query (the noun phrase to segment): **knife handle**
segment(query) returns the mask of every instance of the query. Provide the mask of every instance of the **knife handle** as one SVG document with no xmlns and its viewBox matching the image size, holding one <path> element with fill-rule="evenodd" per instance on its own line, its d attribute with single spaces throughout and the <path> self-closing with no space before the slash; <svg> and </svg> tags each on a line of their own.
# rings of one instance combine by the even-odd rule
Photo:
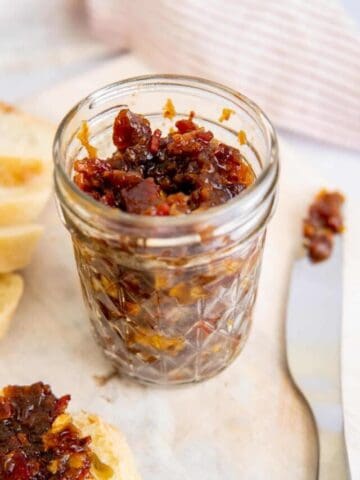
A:
<svg viewBox="0 0 360 480">
<path fill-rule="evenodd" d="M 318 471 L 317 480 L 350 480 L 351 476 L 349 466 L 345 440 L 344 430 L 342 427 L 340 430 L 334 429 L 318 428 L 318 444 L 319 452 Z"/>
</svg>

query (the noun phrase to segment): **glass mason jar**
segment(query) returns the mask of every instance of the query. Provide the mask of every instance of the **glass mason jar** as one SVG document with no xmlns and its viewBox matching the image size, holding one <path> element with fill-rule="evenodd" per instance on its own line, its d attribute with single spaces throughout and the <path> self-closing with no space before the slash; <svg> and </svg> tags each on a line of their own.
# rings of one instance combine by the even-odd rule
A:
<svg viewBox="0 0 360 480">
<path fill-rule="evenodd" d="M 248 336 L 257 289 L 266 226 L 275 206 L 279 165 L 276 135 L 268 119 L 254 103 L 239 93 L 221 85 L 193 77 L 166 75 L 155 75 L 134 78 L 111 84 L 91 94 L 72 109 L 60 124 L 54 143 L 55 187 L 62 218 L 71 235 L 85 303 L 98 341 L 106 354 L 122 374 L 142 382 L 161 384 L 177 384 L 200 381 L 219 373 L 239 354 Z M 99 149 L 101 159 L 113 152 L 112 127 L 114 119 L 120 108 L 127 108 L 147 116 L 154 128 L 161 128 L 165 133 L 179 118 L 186 118 L 191 110 L 195 111 L 198 123 L 213 132 L 216 138 L 239 149 L 253 168 L 256 178 L 255 184 L 225 204 L 201 212 L 171 217 L 153 217 L 131 214 L 105 206 L 80 191 L 72 180 L 72 162 L 87 155 L 77 137 L 82 121 L 87 120 L 91 134 L 91 143 Z M 173 101 L 177 114 L 172 121 L 163 118 L 162 108 L 168 98 Z M 234 111 L 228 121 L 219 122 L 223 107 Z M 246 132 L 247 143 L 239 146 L 238 133 L 241 129 Z"/>
</svg>

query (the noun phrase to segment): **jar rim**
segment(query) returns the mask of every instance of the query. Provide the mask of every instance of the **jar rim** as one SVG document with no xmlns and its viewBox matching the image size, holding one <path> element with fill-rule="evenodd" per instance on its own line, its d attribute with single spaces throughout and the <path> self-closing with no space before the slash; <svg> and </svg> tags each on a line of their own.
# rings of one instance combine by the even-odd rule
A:
<svg viewBox="0 0 360 480">
<path fill-rule="evenodd" d="M 276 133 L 271 121 L 258 105 L 240 92 L 219 83 L 194 76 L 170 74 L 152 74 L 132 77 L 109 84 L 94 91 L 81 100 L 67 113 L 58 126 L 53 143 L 53 154 L 55 165 L 55 188 L 58 194 L 60 182 L 64 184 L 66 189 L 71 192 L 71 197 L 82 205 L 82 210 L 91 209 L 92 213 L 107 221 L 108 225 L 116 230 L 116 226 L 125 225 L 129 227 L 141 225 L 142 228 L 158 229 L 184 228 L 189 227 L 195 223 L 206 224 L 220 218 L 225 214 L 231 216 L 239 213 L 239 206 L 243 212 L 250 212 L 256 204 L 256 197 L 264 198 L 273 192 L 277 182 L 279 173 L 278 144 Z M 61 147 L 63 140 L 63 132 L 73 117 L 85 106 L 97 101 L 99 97 L 119 88 L 134 85 L 146 87 L 155 84 L 161 85 L 162 82 L 170 82 L 169 85 L 178 86 L 186 85 L 190 87 L 206 90 L 210 87 L 212 93 L 226 93 L 234 100 L 246 106 L 254 113 L 266 133 L 268 142 L 268 149 L 267 156 L 270 160 L 257 177 L 254 183 L 239 194 L 222 205 L 212 207 L 208 209 L 186 215 L 170 216 L 149 216 L 129 213 L 105 205 L 97 201 L 78 188 L 66 171 L 61 161 Z M 67 205 L 72 211 L 74 206 Z"/>
</svg>

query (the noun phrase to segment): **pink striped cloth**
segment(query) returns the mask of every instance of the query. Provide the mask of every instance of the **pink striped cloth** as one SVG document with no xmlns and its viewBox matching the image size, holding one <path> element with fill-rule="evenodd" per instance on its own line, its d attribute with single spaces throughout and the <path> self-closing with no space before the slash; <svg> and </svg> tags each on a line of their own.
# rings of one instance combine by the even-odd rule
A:
<svg viewBox="0 0 360 480">
<path fill-rule="evenodd" d="M 360 149 L 360 34 L 337 0 L 150 0 L 86 0 L 89 18 L 93 31 L 105 40 L 121 48 L 129 48 L 140 53 L 159 71 L 174 73 L 186 73 L 213 79 L 233 87 L 255 100 L 277 125 L 325 141 L 350 148 Z"/>
</svg>

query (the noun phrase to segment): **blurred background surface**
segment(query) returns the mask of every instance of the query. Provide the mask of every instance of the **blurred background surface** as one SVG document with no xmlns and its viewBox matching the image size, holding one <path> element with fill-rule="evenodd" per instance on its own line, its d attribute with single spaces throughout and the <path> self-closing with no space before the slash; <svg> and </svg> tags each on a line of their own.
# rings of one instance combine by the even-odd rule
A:
<svg viewBox="0 0 360 480">
<path fill-rule="evenodd" d="M 50 0 L 0 0 L 0 100 L 17 103 L 33 97 L 54 85 L 79 74 L 92 71 L 106 62 L 130 51 L 142 56 L 153 70 L 172 72 L 176 70 L 215 78 L 237 88 L 250 96 L 265 109 L 282 135 L 291 141 L 304 156 L 315 157 L 324 170 L 332 170 L 339 158 L 357 160 L 360 141 L 360 5 L 359 0 L 257 0 L 227 1 L 213 0 L 184 0 L 178 3 L 170 0 Z M 221 40 L 230 45 L 221 52 L 213 50 L 219 32 Z M 270 48 L 277 70 L 272 70 L 268 52 Z M 196 59 L 186 64 L 188 51 Z M 165 47 L 165 55 L 158 55 Z M 194 11 L 197 24 L 192 20 Z M 172 49 L 166 50 L 167 41 Z"/>
<path fill-rule="evenodd" d="M 0 5 L 0 98 L 10 102 L 19 102 L 64 79 L 88 70 L 128 51 L 143 57 L 154 71 L 193 74 L 216 80 L 236 88 L 256 101 L 268 114 L 278 127 L 328 143 L 360 150 L 360 36 L 359 32 L 360 4 L 357 0 L 274 0 L 270 1 L 258 0 L 207 0 L 184 0 L 180 2 L 165 0 L 58 0 L 1 0 Z"/>
</svg>

